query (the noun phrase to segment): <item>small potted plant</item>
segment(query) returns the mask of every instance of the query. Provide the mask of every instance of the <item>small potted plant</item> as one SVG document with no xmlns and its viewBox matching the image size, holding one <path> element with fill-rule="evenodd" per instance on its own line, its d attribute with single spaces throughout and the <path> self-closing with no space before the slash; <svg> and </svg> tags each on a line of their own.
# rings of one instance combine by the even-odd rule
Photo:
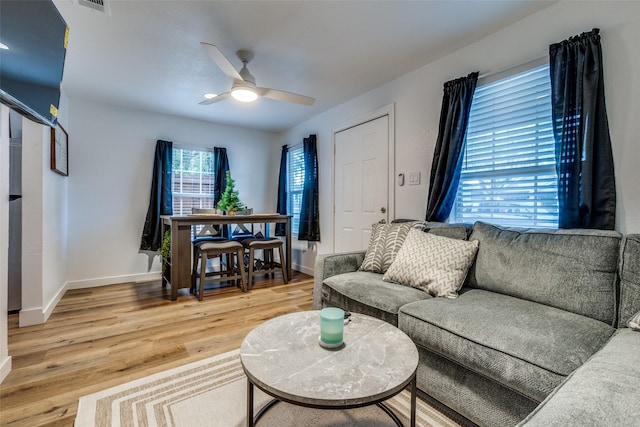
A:
<svg viewBox="0 0 640 427">
<path fill-rule="evenodd" d="M 162 274 L 164 275 L 167 268 L 170 262 L 171 250 L 171 237 L 170 230 L 168 230 L 164 233 L 161 247 L 157 250 L 161 258 Z"/>
<path fill-rule="evenodd" d="M 231 177 L 230 171 L 226 171 L 226 187 L 224 192 L 222 195 L 220 200 L 216 206 L 217 209 L 224 211 L 229 215 L 235 215 L 236 211 L 245 209 L 244 204 L 240 201 L 239 197 L 238 192 L 235 188 L 235 181 Z"/>
</svg>

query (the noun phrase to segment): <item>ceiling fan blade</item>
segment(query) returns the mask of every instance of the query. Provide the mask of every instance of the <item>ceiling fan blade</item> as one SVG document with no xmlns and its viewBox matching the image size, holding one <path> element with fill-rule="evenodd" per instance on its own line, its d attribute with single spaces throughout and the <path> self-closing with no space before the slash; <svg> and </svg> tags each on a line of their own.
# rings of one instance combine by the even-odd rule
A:
<svg viewBox="0 0 640 427">
<path fill-rule="evenodd" d="M 257 93 L 261 96 L 276 100 L 295 103 L 305 105 L 314 105 L 315 99 L 313 98 L 297 94 L 285 91 L 267 88 L 257 88 Z"/>
<path fill-rule="evenodd" d="M 227 92 L 212 98 L 206 99 L 200 102 L 199 101 L 199 105 L 209 105 L 217 102 L 222 101 L 230 97 L 230 92 Z"/>
<path fill-rule="evenodd" d="M 233 66 L 230 62 L 221 52 L 216 46 L 205 42 L 201 42 L 201 44 L 209 56 L 218 66 L 226 75 L 235 79 L 239 80 L 243 80 L 241 76 L 237 70 Z"/>
</svg>

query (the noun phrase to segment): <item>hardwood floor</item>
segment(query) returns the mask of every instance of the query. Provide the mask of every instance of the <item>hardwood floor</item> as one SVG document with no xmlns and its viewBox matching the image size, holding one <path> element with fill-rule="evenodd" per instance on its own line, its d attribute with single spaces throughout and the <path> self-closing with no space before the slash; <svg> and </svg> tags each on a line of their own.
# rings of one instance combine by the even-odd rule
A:
<svg viewBox="0 0 640 427">
<path fill-rule="evenodd" d="M 287 313 L 311 309 L 313 278 L 295 271 L 292 280 L 285 286 L 277 274 L 275 280 L 258 278 L 253 289 L 245 294 L 235 287 L 206 291 L 202 303 L 182 288 L 177 301 L 170 301 L 170 290 L 161 287 L 160 282 L 131 283 L 67 291 L 46 324 L 19 328 L 17 315 L 9 315 L 9 353 L 12 358 L 12 371 L 0 386 L 0 426 L 73 426 L 79 397 L 138 378 L 238 348 L 246 334 L 263 321 Z"/>
</svg>

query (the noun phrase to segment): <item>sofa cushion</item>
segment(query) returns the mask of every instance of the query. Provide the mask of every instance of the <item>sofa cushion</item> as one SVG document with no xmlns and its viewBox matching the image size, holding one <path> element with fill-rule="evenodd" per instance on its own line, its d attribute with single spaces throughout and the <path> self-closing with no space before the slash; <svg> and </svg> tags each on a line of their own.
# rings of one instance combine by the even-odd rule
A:
<svg viewBox="0 0 640 427">
<path fill-rule="evenodd" d="M 640 234 L 632 234 L 626 236 L 623 245 L 623 250 L 621 258 L 620 279 L 620 303 L 618 321 L 619 327 L 625 327 L 630 318 L 636 313 L 640 311 Z"/>
<path fill-rule="evenodd" d="M 474 259 L 478 248 L 477 240 L 473 242 L 443 237 L 413 229 L 408 234 L 402 247 L 391 265 L 383 277 L 383 280 L 408 285 L 428 292 L 433 296 L 455 298 Z"/>
<path fill-rule="evenodd" d="M 429 233 L 444 237 L 453 238 L 451 239 L 467 240 L 472 228 L 469 224 L 457 223 L 459 224 L 454 224 L 439 222 L 426 221 L 421 223 L 420 228 Z"/>
<path fill-rule="evenodd" d="M 474 225 L 470 240 L 479 240 L 479 248 L 475 263 L 469 272 L 466 285 L 541 303 L 599 320 L 611 325 L 615 324 L 615 299 L 619 250 L 622 235 L 614 231 L 590 230 L 541 230 L 537 231 L 505 229 L 479 222 Z"/>
<path fill-rule="evenodd" d="M 398 252 L 403 244 L 408 232 L 415 223 L 413 222 L 405 223 L 383 224 L 378 223 L 373 224 L 371 238 L 364 259 L 360 268 L 361 271 L 367 271 L 377 273 L 385 273 L 394 260 Z"/>
<path fill-rule="evenodd" d="M 409 287 L 383 281 L 381 274 L 360 271 L 338 275 L 325 279 L 321 288 L 323 306 L 334 306 L 375 317 L 397 326 L 397 317 L 399 308 L 408 303 L 431 298 L 429 294 L 420 290 Z"/>
<path fill-rule="evenodd" d="M 640 419 L 640 406 L 637 399 L 640 394 L 640 334 L 628 329 L 619 329 L 607 345 L 577 370 L 522 422 L 518 426 L 535 427 L 602 426 L 637 427 Z"/>
<path fill-rule="evenodd" d="M 564 378 L 581 365 L 607 341 L 614 331 L 613 327 L 597 320 L 533 302 L 483 290 L 471 289 L 461 293 L 458 299 L 436 298 L 404 305 L 400 310 L 398 321 L 399 328 L 409 335 L 416 344 L 496 381 L 538 402 L 545 398 Z"/>
</svg>

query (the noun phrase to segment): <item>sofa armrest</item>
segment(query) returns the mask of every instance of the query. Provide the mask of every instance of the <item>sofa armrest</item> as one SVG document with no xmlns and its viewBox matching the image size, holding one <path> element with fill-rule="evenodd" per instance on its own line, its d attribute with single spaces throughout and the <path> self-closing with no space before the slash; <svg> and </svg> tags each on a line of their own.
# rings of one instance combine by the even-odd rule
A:
<svg viewBox="0 0 640 427">
<path fill-rule="evenodd" d="M 366 251 L 351 252 L 328 254 L 317 255 L 315 263 L 314 272 L 313 305 L 313 309 L 322 309 L 321 292 L 322 283 L 326 278 L 345 273 L 354 272 L 358 270 L 364 259 Z"/>
</svg>

